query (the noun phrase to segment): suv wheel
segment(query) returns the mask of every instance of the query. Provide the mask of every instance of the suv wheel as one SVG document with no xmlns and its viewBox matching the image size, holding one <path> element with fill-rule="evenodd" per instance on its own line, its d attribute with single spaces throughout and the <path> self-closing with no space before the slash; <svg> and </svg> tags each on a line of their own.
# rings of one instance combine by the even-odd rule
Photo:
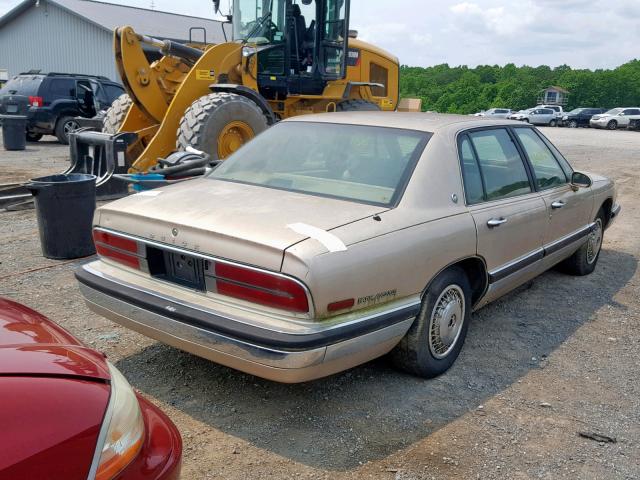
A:
<svg viewBox="0 0 640 480">
<path fill-rule="evenodd" d="M 578 126 L 578 122 L 575 120 L 570 120 L 568 124 L 569 128 L 577 128 Z"/>
<path fill-rule="evenodd" d="M 556 127 L 557 123 L 557 120 L 556 119 L 552 119 L 549 123 L 549 126 L 552 127 Z"/>
<path fill-rule="evenodd" d="M 425 378 L 430 378 L 442 374 L 451 367 L 461 351 L 469 325 L 471 310 L 471 289 L 465 272 L 460 268 L 452 267 L 439 274 L 432 282 L 423 298 L 420 313 L 405 336 L 392 352 L 391 357 L 394 364 L 401 369 Z"/>
<path fill-rule="evenodd" d="M 64 116 L 59 118 L 55 129 L 55 135 L 60 143 L 65 144 L 69 144 L 69 134 L 80 127 L 78 123 L 74 117 Z"/>
</svg>

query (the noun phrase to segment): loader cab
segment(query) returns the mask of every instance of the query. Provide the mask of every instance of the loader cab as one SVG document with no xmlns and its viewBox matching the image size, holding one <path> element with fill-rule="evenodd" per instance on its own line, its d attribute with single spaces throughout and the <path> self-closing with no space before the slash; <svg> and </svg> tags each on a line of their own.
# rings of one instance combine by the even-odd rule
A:
<svg viewBox="0 0 640 480">
<path fill-rule="evenodd" d="M 291 95 L 321 95 L 328 81 L 346 78 L 346 58 L 349 24 L 349 0 L 234 0 L 233 27 L 234 40 L 245 43 L 244 55 L 249 56 L 257 53 L 257 82 L 260 93 L 266 98 L 272 100 L 284 99 Z"/>
</svg>

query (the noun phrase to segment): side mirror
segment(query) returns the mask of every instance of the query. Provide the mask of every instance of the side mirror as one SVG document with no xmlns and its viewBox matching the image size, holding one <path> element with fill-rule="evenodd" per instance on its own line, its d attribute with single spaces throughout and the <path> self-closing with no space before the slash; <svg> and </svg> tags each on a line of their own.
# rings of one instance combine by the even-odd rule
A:
<svg viewBox="0 0 640 480">
<path fill-rule="evenodd" d="M 571 177 L 571 185 L 574 189 L 583 188 L 587 188 L 592 186 L 592 181 L 590 177 L 585 174 L 580 172 L 574 171 Z"/>
</svg>

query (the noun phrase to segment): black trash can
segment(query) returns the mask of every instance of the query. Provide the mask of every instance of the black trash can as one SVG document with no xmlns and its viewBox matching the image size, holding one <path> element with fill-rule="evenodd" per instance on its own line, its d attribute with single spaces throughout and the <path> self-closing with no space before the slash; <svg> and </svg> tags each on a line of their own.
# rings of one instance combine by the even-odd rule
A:
<svg viewBox="0 0 640 480">
<path fill-rule="evenodd" d="M 42 252 L 45 257 L 53 259 L 70 259 L 88 256 L 95 253 L 95 248 L 92 237 L 92 223 L 96 202 L 96 176 L 87 174 L 77 174 L 71 173 L 35 178 L 24 186 L 34 195 Z"/>
<path fill-rule="evenodd" d="M 4 115 L 0 115 L 0 120 L 2 123 L 2 131 L 3 145 L 5 150 L 24 150 L 26 147 L 26 138 L 27 116 L 21 115 L 12 115 L 6 114 Z"/>
</svg>

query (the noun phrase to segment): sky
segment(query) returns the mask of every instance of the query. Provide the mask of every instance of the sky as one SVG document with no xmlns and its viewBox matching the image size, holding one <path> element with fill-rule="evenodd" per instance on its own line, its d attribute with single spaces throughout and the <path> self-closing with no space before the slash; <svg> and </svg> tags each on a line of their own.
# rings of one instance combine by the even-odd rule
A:
<svg viewBox="0 0 640 480">
<path fill-rule="evenodd" d="M 640 56 L 640 0 L 355 0 L 351 0 L 351 29 L 359 30 L 359 38 L 375 44 L 396 55 L 402 64 L 414 66 L 427 66 L 441 64 L 475 66 L 479 64 L 502 65 L 509 63 L 535 66 L 543 64 L 554 66 L 565 64 L 578 68 L 612 68 Z M 210 17 L 214 15 L 211 0 L 106 0 L 110 2 L 149 8 L 153 2 L 155 9 L 197 16 Z M 18 0 L 0 0 L 0 16 L 18 4 Z M 221 0 L 222 9 L 226 10 L 229 0 Z"/>
</svg>

